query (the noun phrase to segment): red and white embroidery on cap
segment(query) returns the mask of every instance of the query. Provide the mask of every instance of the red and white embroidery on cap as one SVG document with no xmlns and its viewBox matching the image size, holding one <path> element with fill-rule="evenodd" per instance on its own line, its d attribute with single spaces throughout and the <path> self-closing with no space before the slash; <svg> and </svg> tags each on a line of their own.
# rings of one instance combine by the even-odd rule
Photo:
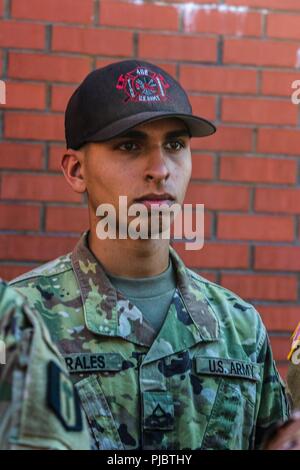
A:
<svg viewBox="0 0 300 470">
<path fill-rule="evenodd" d="M 154 72 L 143 66 L 140 66 L 129 72 L 124 75 L 120 75 L 116 87 L 119 90 L 123 90 L 126 96 L 124 102 L 158 102 L 165 101 L 168 99 L 166 91 L 170 86 L 162 75 Z"/>
</svg>

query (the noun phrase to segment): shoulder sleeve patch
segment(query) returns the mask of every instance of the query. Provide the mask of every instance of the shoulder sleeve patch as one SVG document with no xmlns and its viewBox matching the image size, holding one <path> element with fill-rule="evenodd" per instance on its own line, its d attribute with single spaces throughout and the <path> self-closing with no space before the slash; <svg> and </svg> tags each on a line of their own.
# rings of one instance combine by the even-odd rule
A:
<svg viewBox="0 0 300 470">
<path fill-rule="evenodd" d="M 300 322 L 299 322 L 292 335 L 292 344 L 291 349 L 288 355 L 288 360 L 291 360 L 294 352 L 297 350 L 300 345 Z"/>
<path fill-rule="evenodd" d="M 48 363 L 47 386 L 47 405 L 54 413 L 67 431 L 81 431 L 83 427 L 79 396 L 71 380 L 53 360 Z"/>
</svg>

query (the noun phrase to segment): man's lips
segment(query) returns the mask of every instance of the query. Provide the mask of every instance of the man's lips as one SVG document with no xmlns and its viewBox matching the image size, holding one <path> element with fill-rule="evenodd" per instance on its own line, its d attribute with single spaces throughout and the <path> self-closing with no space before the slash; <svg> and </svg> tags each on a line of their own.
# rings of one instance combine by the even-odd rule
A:
<svg viewBox="0 0 300 470">
<path fill-rule="evenodd" d="M 168 206 L 169 206 L 175 202 L 171 200 L 151 200 L 147 199 L 145 200 L 140 200 L 137 202 L 144 205 L 147 207 L 156 206 L 160 206 L 164 204 Z"/>
<path fill-rule="evenodd" d="M 136 203 L 140 203 L 145 205 L 147 207 L 151 207 L 152 205 L 159 206 L 163 204 L 165 204 L 169 206 L 173 204 L 175 200 L 173 196 L 168 193 L 160 194 L 151 193 L 143 196 L 135 200 Z"/>
</svg>

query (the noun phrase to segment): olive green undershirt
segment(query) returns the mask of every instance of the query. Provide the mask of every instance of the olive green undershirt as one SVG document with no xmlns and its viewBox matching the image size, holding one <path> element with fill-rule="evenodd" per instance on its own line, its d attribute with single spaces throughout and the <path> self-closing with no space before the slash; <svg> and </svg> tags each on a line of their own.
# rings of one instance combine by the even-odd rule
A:
<svg viewBox="0 0 300 470">
<path fill-rule="evenodd" d="M 141 278 L 131 278 L 115 276 L 110 273 L 106 273 L 114 287 L 125 295 L 133 304 L 139 308 L 143 315 L 157 333 L 161 327 L 167 313 L 176 288 L 176 275 L 171 260 L 167 269 L 162 273 L 156 276 Z"/>
</svg>

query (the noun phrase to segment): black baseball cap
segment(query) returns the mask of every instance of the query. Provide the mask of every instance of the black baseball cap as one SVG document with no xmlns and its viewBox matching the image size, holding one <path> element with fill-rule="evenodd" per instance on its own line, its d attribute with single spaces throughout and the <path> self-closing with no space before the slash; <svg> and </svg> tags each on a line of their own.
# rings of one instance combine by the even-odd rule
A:
<svg viewBox="0 0 300 470">
<path fill-rule="evenodd" d="M 186 93 L 180 84 L 166 72 L 156 65 L 141 60 L 124 60 L 93 71 L 86 77 L 72 95 L 68 102 L 65 114 L 65 132 L 67 148 L 78 149 L 87 142 L 99 142 L 109 140 L 122 134 L 140 124 L 167 117 L 176 117 L 184 121 L 192 137 L 202 137 L 212 135 L 216 130 L 215 126 L 206 119 L 192 114 L 192 108 Z"/>
</svg>

